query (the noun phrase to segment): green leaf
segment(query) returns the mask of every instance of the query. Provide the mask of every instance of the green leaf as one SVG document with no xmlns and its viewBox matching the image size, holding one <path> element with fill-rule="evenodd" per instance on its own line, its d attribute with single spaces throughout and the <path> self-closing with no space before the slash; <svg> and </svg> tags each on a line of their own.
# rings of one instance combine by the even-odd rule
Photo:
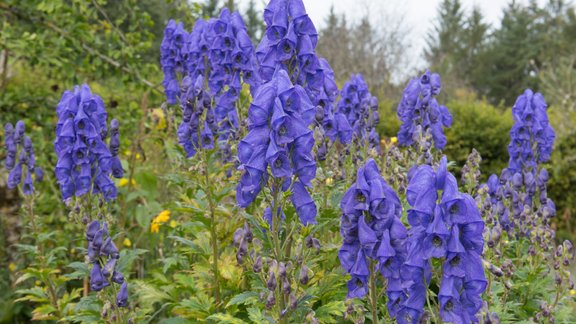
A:
<svg viewBox="0 0 576 324">
<path fill-rule="evenodd" d="M 251 291 L 247 291 L 234 296 L 227 304 L 226 307 L 227 308 L 234 305 L 238 305 L 242 304 L 253 305 L 258 301 L 258 297 L 259 297 L 258 293 Z"/>
<path fill-rule="evenodd" d="M 233 316 L 229 314 L 221 313 L 217 313 L 205 318 L 208 320 L 214 320 L 218 323 L 235 324 L 244 324 L 245 322 L 240 319 L 236 318 Z"/>
<path fill-rule="evenodd" d="M 266 322 L 270 323 L 274 323 L 274 320 L 270 318 L 265 316 L 261 311 L 260 309 L 253 307 L 247 309 L 248 314 L 250 321 L 251 319 L 253 323 L 266 323 Z"/>
<path fill-rule="evenodd" d="M 346 307 L 343 301 L 334 301 L 320 307 L 315 311 L 315 315 L 318 320 L 322 323 L 335 323 L 337 322 L 334 316 L 338 317 L 342 317 L 345 311 L 346 311 Z"/>
</svg>

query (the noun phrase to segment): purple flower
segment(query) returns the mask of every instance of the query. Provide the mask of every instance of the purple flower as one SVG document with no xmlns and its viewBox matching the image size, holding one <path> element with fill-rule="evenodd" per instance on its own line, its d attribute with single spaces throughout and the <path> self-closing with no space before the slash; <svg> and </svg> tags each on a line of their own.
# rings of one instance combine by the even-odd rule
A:
<svg viewBox="0 0 576 324">
<path fill-rule="evenodd" d="M 118 300 L 122 300 L 124 306 L 117 305 L 123 307 L 126 305 L 127 295 L 126 283 L 123 275 L 116 268 L 120 256 L 119 251 L 109 234 L 108 226 L 106 222 L 102 222 L 95 220 L 86 225 L 86 238 L 88 242 L 88 258 L 92 266 L 90 274 L 90 279 L 91 289 L 95 291 L 99 291 L 113 283 L 122 284 L 119 295 Z"/>
<path fill-rule="evenodd" d="M 439 295 L 440 313 L 444 321 L 459 323 L 468 323 L 476 320 L 475 316 L 482 303 L 480 297 L 486 286 L 486 281 L 480 256 L 483 249 L 483 232 L 484 224 L 475 202 L 471 196 L 459 192 L 455 177 L 447 169 L 447 160 L 444 155 L 436 170 L 427 165 L 418 166 L 411 174 L 407 190 L 407 200 L 412 208 L 408 212 L 411 227 L 407 242 L 408 251 L 406 261 L 402 267 L 403 286 L 408 287 L 405 292 L 409 297 L 404 303 L 404 309 L 398 310 L 399 318 L 403 314 L 422 314 L 424 304 L 422 299 L 417 301 L 411 296 L 425 296 L 429 280 L 423 280 L 422 273 L 431 276 L 430 262 L 432 258 L 444 258 L 443 277 Z M 495 186 L 495 178 L 490 181 L 491 186 Z"/>
<path fill-rule="evenodd" d="M 238 12 L 231 12 L 225 7 L 218 18 L 213 18 L 207 21 L 198 19 L 190 34 L 186 32 L 182 24 L 170 21 L 165 30 L 164 39 L 161 46 L 161 62 L 164 73 L 164 84 L 168 103 L 174 104 L 179 102 L 183 113 L 183 120 L 178 131 L 179 142 L 185 151 L 188 158 L 194 156 L 199 148 L 213 149 L 217 142 L 223 162 L 230 162 L 232 158 L 228 142 L 235 139 L 236 133 L 240 126 L 240 122 L 236 106 L 244 82 L 255 88 L 260 82 L 257 72 L 257 62 L 252 44 L 246 30 L 243 20 Z M 178 83 L 180 77 L 182 82 Z"/>
<path fill-rule="evenodd" d="M 117 295 L 116 303 L 118 307 L 126 307 L 128 302 L 128 290 L 127 283 L 125 282 L 123 282 L 121 286 L 120 290 Z"/>
<path fill-rule="evenodd" d="M 31 195 L 34 193 L 33 180 L 33 175 L 37 182 L 41 182 L 43 177 L 42 170 L 36 166 L 35 159 L 35 155 L 32 141 L 29 137 L 25 135 L 25 123 L 21 120 L 17 122 L 15 127 L 9 123 L 5 124 L 4 128 L 5 134 L 4 146 L 6 151 L 5 168 L 9 171 L 7 181 L 7 188 L 14 189 L 22 183 L 22 193 L 25 195 Z M 24 179 L 23 184 L 21 179 Z"/>
<path fill-rule="evenodd" d="M 390 188 L 382 177 L 374 160 L 370 159 L 358 170 L 356 182 L 346 191 L 340 205 L 342 214 L 340 231 L 343 239 L 343 243 L 338 253 L 341 264 L 345 271 L 351 274 L 352 278 L 348 283 L 348 298 L 361 298 L 369 291 L 366 282 L 370 272 L 367 265 L 370 259 L 378 262 L 378 268 L 382 275 L 390 282 L 399 284 L 401 266 L 404 262 L 406 255 L 404 242 L 407 236 L 406 229 L 400 220 L 402 209 L 400 201 L 395 192 Z M 387 287 L 387 294 L 398 301 L 406 298 L 399 286 L 392 284 Z M 388 307 L 391 312 L 397 312 L 397 304 L 389 302 Z"/>
<path fill-rule="evenodd" d="M 65 91 L 56 109 L 58 120 L 56 128 L 56 139 L 54 143 L 55 149 L 58 159 L 55 170 L 56 176 L 64 201 L 74 195 L 81 196 L 90 193 L 94 194 L 102 193 L 106 200 L 116 199 L 116 188 L 110 178 L 111 173 L 117 177 L 122 177 L 122 171 L 120 163 L 117 157 L 119 143 L 118 134 L 118 122 L 113 120 L 111 124 L 111 130 L 110 148 L 107 147 L 105 141 L 108 135 L 107 120 L 107 114 L 102 99 L 97 95 L 91 93 L 90 88 L 86 85 L 76 86 L 73 91 Z"/>
<path fill-rule="evenodd" d="M 420 129 L 424 132 L 430 131 L 434 144 L 437 149 L 443 149 L 446 144 L 446 138 L 443 131 L 443 127 L 450 127 L 452 123 L 452 117 L 448 110 L 445 106 L 439 104 L 435 97 L 439 94 L 441 87 L 440 76 L 436 73 L 431 73 L 427 70 L 421 77 L 410 80 L 403 92 L 402 98 L 398 106 L 397 115 L 402 123 L 398 135 L 399 144 L 405 146 L 410 146 L 415 143 L 414 138 L 421 135 L 415 132 Z"/>
<path fill-rule="evenodd" d="M 271 81 L 264 83 L 255 91 L 248 113 L 248 126 L 249 132 L 240 142 L 238 146 L 238 158 L 241 164 L 239 169 L 243 171 L 236 193 L 238 205 L 244 208 L 254 201 L 270 177 L 274 179 L 281 179 L 283 184 L 281 189 L 285 191 L 291 188 L 291 200 L 301 221 L 305 225 L 315 223 L 316 207 L 306 188 L 311 185 L 310 181 L 315 177 L 316 169 L 316 164 L 311 152 L 314 144 L 313 132 L 307 128 L 313 120 L 306 115 L 313 110 L 306 93 L 300 86 L 293 86 L 285 70 L 278 70 L 275 78 Z"/>
<path fill-rule="evenodd" d="M 513 173 L 517 173 L 523 171 L 532 171 L 539 163 L 543 163 L 549 161 L 555 139 L 555 133 L 549 122 L 547 114 L 547 105 L 541 93 L 534 93 L 531 89 L 526 89 L 524 93 L 518 97 L 512 109 L 513 118 L 515 123 L 510 132 L 511 141 L 508 147 L 510 158 L 508 169 Z"/>
<path fill-rule="evenodd" d="M 350 129 L 352 133 L 352 137 L 357 144 L 362 146 L 368 143 L 370 148 L 374 149 L 380 153 L 380 143 L 379 136 L 375 128 L 379 122 L 378 107 L 378 100 L 370 94 L 368 87 L 361 74 L 356 75 L 352 75 L 350 80 L 345 83 L 341 92 L 341 98 L 336 107 L 337 114 L 337 118 L 345 117 L 348 124 L 347 126 L 343 125 L 344 121 L 339 118 L 339 126 Z"/>
</svg>

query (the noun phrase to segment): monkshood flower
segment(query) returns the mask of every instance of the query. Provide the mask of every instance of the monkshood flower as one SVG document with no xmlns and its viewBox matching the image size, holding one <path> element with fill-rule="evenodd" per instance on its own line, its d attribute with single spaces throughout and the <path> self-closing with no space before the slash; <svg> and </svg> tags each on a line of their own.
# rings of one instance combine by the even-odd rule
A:
<svg viewBox="0 0 576 324">
<path fill-rule="evenodd" d="M 316 207 L 307 189 L 316 173 L 316 164 L 311 152 L 314 144 L 313 132 L 307 127 L 312 123 L 314 116 L 314 109 L 304 89 L 298 85 L 293 86 L 285 70 L 279 69 L 272 80 L 262 84 L 255 92 L 248 113 L 248 126 L 249 132 L 240 142 L 238 148 L 238 157 L 241 164 L 239 169 L 243 171 L 240 182 L 237 187 L 236 195 L 239 206 L 245 208 L 253 202 L 271 177 L 282 180 L 282 191 L 291 190 L 291 200 L 303 224 L 315 223 Z"/>
<path fill-rule="evenodd" d="M 87 225 L 86 230 L 86 238 L 88 242 L 87 258 L 92 267 L 90 274 L 90 288 L 94 291 L 100 291 L 112 283 L 122 285 L 117 297 L 117 307 L 126 307 L 128 295 L 127 284 L 122 273 L 116 269 L 117 263 L 120 256 L 119 251 L 109 234 L 108 226 L 106 222 L 102 222 L 95 220 Z"/>
<path fill-rule="evenodd" d="M 240 126 L 240 119 L 236 106 L 244 82 L 255 88 L 260 82 L 254 49 L 239 12 L 230 13 L 229 9 L 223 9 L 219 17 L 206 21 L 201 19 L 197 21 L 191 33 L 183 35 L 182 45 L 176 37 L 165 37 L 167 48 L 176 48 L 183 67 L 175 72 L 183 78 L 181 84 L 169 73 L 165 73 L 178 88 L 178 95 L 183 113 L 183 119 L 178 132 L 179 141 L 185 150 L 188 157 L 193 157 L 199 148 L 210 149 L 217 142 L 224 161 L 230 161 L 232 157 L 229 141 L 235 139 L 236 133 Z M 166 88 L 168 103 L 176 103 L 176 98 L 168 96 L 168 88 Z M 174 24 L 170 22 L 165 32 L 171 34 Z M 173 67 L 171 59 L 162 66 Z M 209 128 L 204 127 L 207 123 Z"/>
<path fill-rule="evenodd" d="M 402 123 L 397 137 L 400 145 L 405 146 L 409 146 L 413 145 L 418 141 L 414 139 L 423 134 L 418 134 L 419 128 L 422 133 L 426 133 L 429 128 L 436 149 L 443 149 L 446 144 L 446 138 L 443 131 L 443 127 L 450 127 L 452 123 L 452 117 L 448 110 L 445 106 L 439 104 L 435 97 L 440 93 L 441 87 L 441 82 L 439 74 L 426 71 L 421 77 L 410 80 L 403 92 L 402 98 L 397 109 L 397 115 Z"/>
<path fill-rule="evenodd" d="M 16 123 L 15 127 L 10 123 L 5 124 L 4 129 L 4 134 L 5 138 L 4 145 L 6 150 L 5 167 L 9 172 L 7 182 L 8 189 L 16 189 L 22 182 L 22 193 L 26 195 L 30 195 L 34 193 L 33 182 L 33 177 L 36 182 L 41 182 L 43 178 L 43 171 L 36 164 L 34 150 L 32 141 L 29 137 L 25 135 L 25 123 L 21 120 Z"/>
<path fill-rule="evenodd" d="M 342 89 L 340 101 L 337 103 L 336 111 L 346 117 L 347 120 L 352 129 L 354 142 L 364 145 L 367 141 L 370 147 L 380 152 L 380 143 L 379 136 L 375 128 L 379 122 L 378 106 L 378 102 L 377 98 L 371 95 L 368 87 L 361 74 L 351 76 L 350 80 L 345 83 Z"/>
<path fill-rule="evenodd" d="M 429 281 L 432 273 L 431 258 L 443 259 L 442 280 L 438 296 L 442 320 L 447 322 L 462 323 L 477 322 L 476 314 L 482 306 L 481 295 L 487 284 L 484 273 L 481 257 L 484 243 L 482 235 L 484 224 L 475 202 L 470 195 L 459 192 L 456 179 L 447 169 L 447 160 L 445 155 L 435 171 L 430 165 L 421 165 L 411 172 L 407 192 L 407 200 L 411 207 L 408 213 L 408 220 L 411 226 L 407 242 L 408 255 L 401 271 L 405 299 L 399 307 L 397 318 L 399 323 L 416 323 L 423 313 Z"/>
<path fill-rule="evenodd" d="M 550 159 L 555 138 L 555 133 L 549 122 L 547 114 L 547 105 L 543 96 L 539 93 L 534 93 L 531 89 L 526 89 L 524 93 L 518 97 L 512 109 L 513 118 L 515 122 L 510 132 L 511 141 L 508 147 L 510 158 L 508 167 L 513 174 L 522 171 L 534 171 L 538 164 L 546 162 Z"/>
<path fill-rule="evenodd" d="M 352 277 L 348 282 L 348 298 L 362 298 L 368 293 L 368 282 L 370 274 L 369 265 L 371 261 L 377 262 L 377 268 L 388 282 L 386 291 L 389 298 L 388 308 L 392 316 L 396 315 L 398 306 L 405 298 L 402 290 L 400 271 L 406 257 L 405 240 L 407 236 L 407 231 L 400 219 L 402 212 L 402 207 L 398 196 L 382 177 L 374 159 L 370 159 L 358 171 L 356 180 L 346 192 L 343 197 L 340 206 L 342 211 L 341 226 L 341 233 L 343 242 L 338 254 L 342 267 Z"/>
<path fill-rule="evenodd" d="M 111 130 L 112 136 L 109 149 L 105 142 L 108 135 L 107 120 L 107 114 L 102 100 L 98 95 L 92 94 L 89 87 L 85 84 L 81 86 L 76 86 L 73 91 L 65 91 L 56 109 L 58 120 L 56 128 L 56 139 L 54 143 L 55 149 L 58 159 L 55 169 L 56 176 L 64 201 L 75 195 L 78 197 L 89 193 L 94 194 L 101 193 L 106 200 L 115 199 L 117 194 L 116 187 L 110 177 L 111 172 L 115 177 L 122 178 L 123 171 L 117 156 L 119 143 L 118 132 L 118 122 L 113 119 Z"/>
<path fill-rule="evenodd" d="M 170 20 L 164 31 L 164 35 L 160 49 L 160 59 L 162 70 L 164 73 L 164 78 L 162 83 L 164 87 L 167 100 L 169 104 L 176 104 L 177 100 L 180 96 L 180 88 L 178 78 L 178 73 L 183 73 L 186 62 L 185 54 L 183 50 L 184 40 L 188 37 L 188 33 L 184 29 L 182 22 L 177 23 L 173 20 Z"/>
<path fill-rule="evenodd" d="M 260 75 L 266 81 L 271 80 L 275 72 L 279 68 L 286 70 L 293 84 L 301 85 L 309 96 L 312 103 L 320 110 L 318 116 L 323 119 L 316 125 L 321 126 L 324 118 L 330 118 L 333 113 L 333 107 L 338 93 L 338 89 L 334 77 L 334 73 L 326 60 L 318 56 L 315 51 L 317 43 L 318 35 L 316 28 L 307 14 L 302 0 L 271 0 L 264 11 L 264 20 L 266 24 L 266 31 L 256 50 L 256 56 L 260 64 Z"/>
</svg>

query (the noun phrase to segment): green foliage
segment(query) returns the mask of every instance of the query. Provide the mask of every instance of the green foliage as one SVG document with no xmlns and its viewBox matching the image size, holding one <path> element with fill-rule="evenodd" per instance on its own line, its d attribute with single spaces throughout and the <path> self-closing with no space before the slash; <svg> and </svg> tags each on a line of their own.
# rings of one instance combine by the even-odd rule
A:
<svg viewBox="0 0 576 324">
<path fill-rule="evenodd" d="M 509 141 L 509 132 L 513 123 L 510 108 L 504 111 L 491 105 L 484 101 L 469 98 L 463 100 L 451 101 L 446 104 L 450 111 L 453 117 L 453 125 L 446 132 L 448 143 L 445 149 L 445 153 L 454 161 L 459 165 L 463 166 L 472 148 L 475 148 L 481 155 L 483 160 L 481 164 L 484 177 L 487 178 L 490 174 L 495 173 L 499 175 L 502 169 L 508 165 L 508 153 L 507 148 Z"/>
</svg>

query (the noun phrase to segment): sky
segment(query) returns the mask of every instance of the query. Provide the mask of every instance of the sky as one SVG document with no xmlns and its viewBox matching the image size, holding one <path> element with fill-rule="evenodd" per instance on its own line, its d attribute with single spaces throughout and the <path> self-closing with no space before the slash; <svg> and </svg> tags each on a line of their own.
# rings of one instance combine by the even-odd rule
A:
<svg viewBox="0 0 576 324">
<path fill-rule="evenodd" d="M 427 33 L 433 25 L 441 0 L 303 0 L 308 13 L 317 28 L 321 29 L 325 24 L 325 20 L 332 6 L 337 14 L 345 14 L 349 22 L 353 22 L 359 19 L 369 12 L 372 25 L 376 28 L 381 27 L 384 22 L 381 18 L 384 14 L 390 14 L 403 20 L 404 26 L 409 31 L 407 42 L 411 49 L 411 56 L 410 61 L 414 68 L 422 68 L 425 64 L 421 54 L 426 44 L 425 39 Z M 502 11 L 511 0 L 461 0 L 465 11 L 470 12 L 474 6 L 479 7 L 484 15 L 487 22 L 497 27 L 502 16 Z M 250 0 L 239 0 L 240 8 L 244 10 Z M 255 0 L 262 10 L 265 6 L 267 0 Z M 517 0 L 518 3 L 528 3 L 530 0 Z M 547 0 L 536 0 L 540 5 L 544 4 Z"/>
</svg>

